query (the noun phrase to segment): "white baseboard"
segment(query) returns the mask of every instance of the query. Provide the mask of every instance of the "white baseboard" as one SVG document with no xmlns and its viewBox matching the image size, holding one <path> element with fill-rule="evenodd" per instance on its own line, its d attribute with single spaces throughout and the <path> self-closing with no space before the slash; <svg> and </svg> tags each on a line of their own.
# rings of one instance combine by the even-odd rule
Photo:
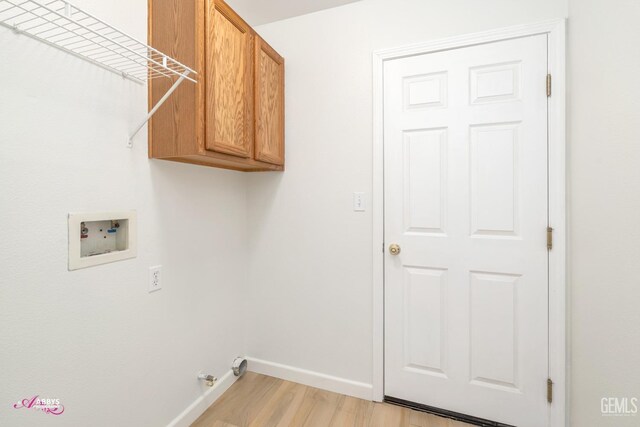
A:
<svg viewBox="0 0 640 427">
<path fill-rule="evenodd" d="M 282 379 L 333 392 L 367 400 L 372 400 L 373 394 L 373 390 L 372 385 L 303 369 L 253 358 L 247 357 L 249 371 Z"/>
<path fill-rule="evenodd" d="M 221 395 L 229 389 L 237 379 L 230 370 L 216 382 L 214 386 L 208 389 L 203 395 L 199 397 L 172 421 L 168 425 L 168 427 L 188 427 L 201 415 L 207 410 L 209 406 L 215 402 Z"/>
</svg>

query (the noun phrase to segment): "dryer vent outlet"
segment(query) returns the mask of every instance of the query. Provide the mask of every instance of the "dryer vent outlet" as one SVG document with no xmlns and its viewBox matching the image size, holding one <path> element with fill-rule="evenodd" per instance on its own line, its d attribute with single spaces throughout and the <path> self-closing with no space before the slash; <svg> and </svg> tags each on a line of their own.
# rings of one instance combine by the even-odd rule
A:
<svg viewBox="0 0 640 427">
<path fill-rule="evenodd" d="M 234 375 L 238 377 L 242 377 L 245 373 L 247 369 L 247 365 L 248 363 L 246 359 L 241 357 L 238 357 L 233 361 L 232 368 Z"/>
</svg>

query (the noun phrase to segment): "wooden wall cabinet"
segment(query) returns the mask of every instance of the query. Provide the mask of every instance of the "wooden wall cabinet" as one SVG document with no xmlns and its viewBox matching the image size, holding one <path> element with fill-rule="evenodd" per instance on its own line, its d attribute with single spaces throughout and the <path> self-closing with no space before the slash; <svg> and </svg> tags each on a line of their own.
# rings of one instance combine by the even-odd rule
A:
<svg viewBox="0 0 640 427">
<path fill-rule="evenodd" d="M 198 71 L 198 84 L 183 83 L 152 118 L 149 127 L 149 157 L 154 158 L 245 171 L 284 171 L 284 59 L 255 33 L 253 29 L 222 0 L 149 0 L 149 44 Z M 154 79 L 149 83 L 149 102 L 154 105 L 172 83 L 167 79 Z"/>
</svg>

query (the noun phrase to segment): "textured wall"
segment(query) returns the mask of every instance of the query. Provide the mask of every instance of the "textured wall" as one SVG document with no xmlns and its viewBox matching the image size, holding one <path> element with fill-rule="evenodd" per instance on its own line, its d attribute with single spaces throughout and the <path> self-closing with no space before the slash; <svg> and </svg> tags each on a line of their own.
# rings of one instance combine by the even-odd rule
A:
<svg viewBox="0 0 640 427">
<path fill-rule="evenodd" d="M 640 281 L 640 97 L 640 58 L 638 46 L 638 23 L 640 19 L 640 2 L 629 0 L 570 0 L 569 55 L 570 207 L 571 326 L 572 330 L 571 412 L 574 426 L 597 427 L 638 426 L 640 414 L 633 417 L 602 417 L 599 411 L 602 397 L 640 398 Z"/>
</svg>

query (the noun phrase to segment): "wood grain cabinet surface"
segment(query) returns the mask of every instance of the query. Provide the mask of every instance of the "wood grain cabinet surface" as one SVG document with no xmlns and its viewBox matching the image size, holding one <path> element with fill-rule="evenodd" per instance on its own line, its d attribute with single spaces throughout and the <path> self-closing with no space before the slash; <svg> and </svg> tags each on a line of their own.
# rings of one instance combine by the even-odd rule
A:
<svg viewBox="0 0 640 427">
<path fill-rule="evenodd" d="M 260 37 L 255 36 L 255 57 L 254 61 L 255 69 L 255 158 L 261 161 L 284 166 L 284 59 Z"/>
<path fill-rule="evenodd" d="M 239 16 L 222 0 L 149 0 L 149 44 L 198 71 L 198 84 L 184 82 L 151 119 L 149 131 L 149 157 L 154 158 L 245 171 L 284 171 L 284 59 L 272 48 Z M 170 79 L 153 79 L 149 85 L 149 103 L 154 105 L 172 84 Z"/>
</svg>

